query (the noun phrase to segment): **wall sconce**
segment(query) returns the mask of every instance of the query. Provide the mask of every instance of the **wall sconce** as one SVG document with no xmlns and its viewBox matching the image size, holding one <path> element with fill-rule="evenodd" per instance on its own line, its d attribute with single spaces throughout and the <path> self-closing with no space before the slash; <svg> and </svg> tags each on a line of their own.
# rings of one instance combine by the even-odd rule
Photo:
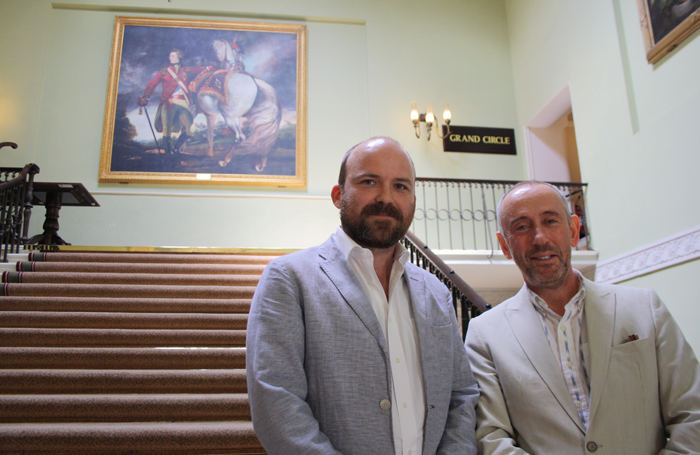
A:
<svg viewBox="0 0 700 455">
<path fill-rule="evenodd" d="M 444 122 L 447 127 L 445 135 L 440 135 L 439 126 L 433 112 L 432 104 L 427 106 L 427 112 L 424 114 L 419 114 L 416 106 L 416 102 L 414 100 L 411 106 L 411 118 L 414 128 L 415 133 L 417 138 L 420 138 L 420 122 L 426 123 L 427 140 L 430 140 L 431 136 L 431 132 L 433 125 L 437 126 L 438 131 L 437 133 L 438 137 L 443 138 L 450 133 L 450 129 L 451 113 L 448 102 L 445 102 L 444 106 L 443 117 Z"/>
</svg>

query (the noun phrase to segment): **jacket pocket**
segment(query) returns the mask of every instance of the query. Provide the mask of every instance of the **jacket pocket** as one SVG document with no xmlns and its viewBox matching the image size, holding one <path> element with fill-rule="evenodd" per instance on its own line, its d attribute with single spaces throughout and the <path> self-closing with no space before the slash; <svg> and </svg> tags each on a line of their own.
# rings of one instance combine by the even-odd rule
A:
<svg viewBox="0 0 700 455">
<path fill-rule="evenodd" d="M 652 348 L 654 347 L 654 339 L 649 337 L 643 338 L 633 341 L 627 342 L 613 346 L 612 349 L 612 355 L 621 354 L 628 354 L 637 352 Z"/>
</svg>

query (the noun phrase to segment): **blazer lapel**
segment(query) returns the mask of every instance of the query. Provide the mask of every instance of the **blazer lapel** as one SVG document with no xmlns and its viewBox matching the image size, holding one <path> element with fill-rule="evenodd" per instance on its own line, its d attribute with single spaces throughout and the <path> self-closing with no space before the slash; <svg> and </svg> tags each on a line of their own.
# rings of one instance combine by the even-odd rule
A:
<svg viewBox="0 0 700 455">
<path fill-rule="evenodd" d="M 321 259 L 320 264 L 322 271 L 326 274 L 342 296 L 358 317 L 377 341 L 387 358 L 388 354 L 387 343 L 375 312 L 354 272 L 336 244 L 333 237 L 322 245 L 323 247 L 319 253 Z"/>
<path fill-rule="evenodd" d="M 590 420 L 592 421 L 600 400 L 601 392 L 606 380 L 613 342 L 613 338 L 615 319 L 616 299 L 613 293 L 600 289 L 594 282 L 586 281 L 585 315 L 587 328 L 590 357 L 590 393 L 591 397 Z"/>
<path fill-rule="evenodd" d="M 420 275 L 415 273 L 412 269 L 412 264 L 406 263 L 404 271 L 404 279 L 408 286 L 411 303 L 416 323 L 419 327 L 419 332 L 425 332 L 427 329 L 426 324 L 427 316 L 425 302 L 425 298 L 426 292 L 425 287 L 425 283 Z"/>
<path fill-rule="evenodd" d="M 581 431 L 585 433 L 585 429 L 575 408 L 563 377 L 563 373 L 542 328 L 542 324 L 539 315 L 530 301 L 527 289 L 524 285 L 505 312 L 506 317 L 515 336 L 528 359 L 532 365 L 549 389 L 554 397 Z"/>
<path fill-rule="evenodd" d="M 431 371 L 429 367 L 434 360 L 431 354 L 433 347 L 431 342 L 433 341 L 432 333 L 430 333 L 431 327 L 428 323 L 427 315 L 425 282 L 419 274 L 415 273 L 411 268 L 412 264 L 406 263 L 404 274 L 404 278 L 408 286 L 411 305 L 416 326 L 418 341 L 420 348 L 421 366 L 422 364 L 425 378 L 425 371 Z"/>
<path fill-rule="evenodd" d="M 453 361 L 437 354 L 439 351 L 433 331 L 433 324 L 428 317 L 428 307 L 432 302 L 432 297 L 426 288 L 425 280 L 418 271 L 418 267 L 408 262 L 405 266 L 404 279 L 408 286 L 411 303 L 416 329 L 422 373 L 424 391 L 427 405 L 434 402 L 436 391 L 441 390 L 440 385 L 451 379 L 438 376 L 439 372 L 445 370 L 441 363 Z M 426 429 L 429 423 L 426 419 Z"/>
</svg>

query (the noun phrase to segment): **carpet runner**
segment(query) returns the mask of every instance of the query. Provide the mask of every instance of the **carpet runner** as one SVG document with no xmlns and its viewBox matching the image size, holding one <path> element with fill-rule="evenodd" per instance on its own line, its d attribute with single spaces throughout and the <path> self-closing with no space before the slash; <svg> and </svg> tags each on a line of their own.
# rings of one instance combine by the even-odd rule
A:
<svg viewBox="0 0 700 455">
<path fill-rule="evenodd" d="M 3 272 L 0 307 L 0 453 L 141 454 L 237 454 L 264 453 L 252 429 L 245 379 L 245 331 L 250 301 L 265 265 L 278 254 L 239 254 L 108 252 L 30 252 L 27 261 L 17 262 L 16 272 Z"/>
</svg>

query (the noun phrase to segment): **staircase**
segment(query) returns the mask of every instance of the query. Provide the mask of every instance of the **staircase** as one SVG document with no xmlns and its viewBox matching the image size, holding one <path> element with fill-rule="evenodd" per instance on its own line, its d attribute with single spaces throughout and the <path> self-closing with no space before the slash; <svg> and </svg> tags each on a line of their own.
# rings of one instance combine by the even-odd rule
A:
<svg viewBox="0 0 700 455">
<path fill-rule="evenodd" d="M 16 272 L 2 272 L 3 291 L 0 300 L 0 453 L 141 454 L 243 454 L 264 452 L 252 429 L 245 377 L 245 332 L 251 299 L 265 265 L 279 254 L 213 254 L 191 253 L 85 252 L 69 251 L 28 253 L 28 261 L 17 262 Z"/>
</svg>

